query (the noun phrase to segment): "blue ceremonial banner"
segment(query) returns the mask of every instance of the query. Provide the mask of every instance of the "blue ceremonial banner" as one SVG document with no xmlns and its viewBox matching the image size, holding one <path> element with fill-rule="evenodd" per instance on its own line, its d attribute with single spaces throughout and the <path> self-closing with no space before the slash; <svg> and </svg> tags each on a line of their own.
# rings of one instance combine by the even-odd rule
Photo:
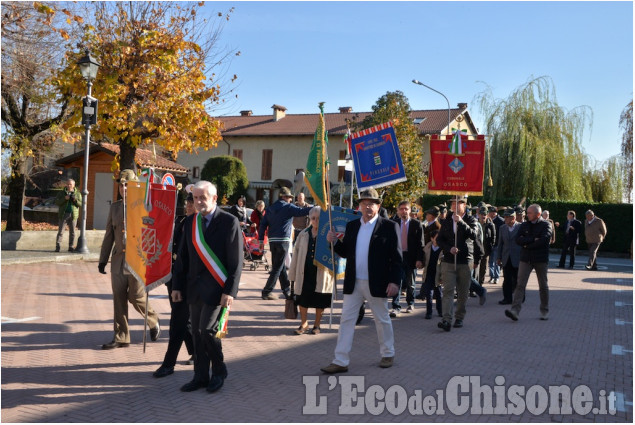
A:
<svg viewBox="0 0 635 425">
<path fill-rule="evenodd" d="M 322 210 L 320 216 L 318 228 L 318 235 L 316 241 L 315 261 L 316 266 L 320 266 L 325 267 L 332 271 L 332 263 L 331 248 L 326 238 L 329 228 L 329 215 L 328 211 Z M 361 214 L 354 210 L 333 206 L 331 211 L 332 223 L 335 232 L 340 233 L 342 237 L 348 222 L 360 218 Z M 336 274 L 336 279 L 344 278 L 346 260 L 335 254 L 336 260 L 335 266 Z"/>
<path fill-rule="evenodd" d="M 396 137 L 392 123 L 388 122 L 352 134 L 350 141 L 358 188 L 361 190 L 372 187 L 376 188 L 407 181 Z"/>
</svg>

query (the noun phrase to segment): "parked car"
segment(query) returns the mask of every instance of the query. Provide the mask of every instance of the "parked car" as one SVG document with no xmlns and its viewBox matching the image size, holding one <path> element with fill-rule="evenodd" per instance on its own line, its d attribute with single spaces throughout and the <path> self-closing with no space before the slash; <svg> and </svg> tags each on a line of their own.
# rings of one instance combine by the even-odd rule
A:
<svg viewBox="0 0 635 425">
<path fill-rule="evenodd" d="M 33 208 L 34 211 L 53 212 L 57 213 L 59 209 L 59 207 L 55 202 L 56 197 L 50 197 L 52 198 L 48 198 L 38 205 Z"/>
</svg>

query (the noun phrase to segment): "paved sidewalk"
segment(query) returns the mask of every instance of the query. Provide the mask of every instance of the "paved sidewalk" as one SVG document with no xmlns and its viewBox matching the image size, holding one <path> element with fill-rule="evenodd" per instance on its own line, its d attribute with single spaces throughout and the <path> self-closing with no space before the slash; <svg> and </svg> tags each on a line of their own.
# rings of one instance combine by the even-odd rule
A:
<svg viewBox="0 0 635 425">
<path fill-rule="evenodd" d="M 367 317 L 357 328 L 349 373 L 330 378 L 318 370 L 331 362 L 337 334 L 337 319 L 342 302 L 335 302 L 333 330 L 328 331 L 328 314 L 320 335 L 292 335 L 297 322 L 283 319 L 284 300 L 266 301 L 259 298 L 267 276 L 263 270 L 244 270 L 239 294 L 230 317 L 228 338 L 223 342 L 230 375 L 223 388 L 213 395 L 206 392 L 182 393 L 178 388 L 192 378 L 191 366 L 182 365 L 188 357 L 183 348 L 174 374 L 157 380 L 151 376 L 163 359 L 168 339 L 169 305 L 165 286 L 152 291 L 149 301 L 159 313 L 164 332 L 158 342 L 149 342 L 143 354 L 143 318 L 131 308 L 132 345 L 128 348 L 103 351 L 99 346 L 112 338 L 112 300 L 109 275 L 98 274 L 96 261 L 85 261 L 72 256 L 50 262 L 7 264 L 2 251 L 1 422 L 511 422 L 632 422 L 633 418 L 633 285 L 632 262 L 620 259 L 600 259 L 601 271 L 591 272 L 582 269 L 585 259 L 579 256 L 575 271 L 551 269 L 549 275 L 551 312 L 549 321 L 539 321 L 537 282 L 532 274 L 519 322 L 504 317 L 500 285 L 488 285 L 487 304 L 479 307 L 477 298 L 470 299 L 464 328 L 445 333 L 436 328 L 438 319 L 424 320 L 424 307 L 418 302 L 415 312 L 394 319 L 396 346 L 395 366 L 380 370 L 377 338 L 372 317 Z M 529 394 L 540 395 L 551 385 L 568 385 L 580 399 L 581 384 L 590 387 L 593 408 L 600 408 L 612 391 L 617 397 L 615 414 L 583 413 L 577 403 L 573 414 L 550 413 L 549 409 L 535 409 L 528 395 L 526 410 L 513 395 L 516 386 L 525 386 Z M 453 404 L 451 386 L 462 376 L 480 377 L 481 391 L 487 400 L 487 386 L 516 406 L 518 413 L 478 414 L 474 404 L 463 414 Z M 443 413 L 438 409 L 430 416 L 419 406 L 407 406 L 419 396 L 444 396 Z M 345 383 L 360 384 L 357 399 L 351 400 Z M 303 406 L 317 414 L 303 414 Z M 472 394 L 461 386 L 461 396 Z M 390 394 L 385 404 L 383 392 Z"/>
</svg>

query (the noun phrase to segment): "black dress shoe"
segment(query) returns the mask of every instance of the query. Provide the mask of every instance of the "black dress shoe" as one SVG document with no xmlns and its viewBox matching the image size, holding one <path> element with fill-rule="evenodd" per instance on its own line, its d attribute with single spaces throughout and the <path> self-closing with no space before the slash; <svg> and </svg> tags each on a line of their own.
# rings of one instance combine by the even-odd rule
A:
<svg viewBox="0 0 635 425">
<path fill-rule="evenodd" d="M 161 332 L 161 331 L 159 323 L 158 321 L 155 327 L 150 329 L 150 334 L 152 342 L 153 341 L 157 341 L 160 336 Z"/>
<path fill-rule="evenodd" d="M 164 366 L 160 366 L 153 374 L 154 378 L 161 378 L 170 375 L 174 373 L 174 369 L 173 367 L 169 368 Z"/>
<path fill-rule="evenodd" d="M 184 392 L 191 392 L 207 386 L 207 383 L 194 380 L 192 380 L 181 387 L 180 390 Z"/>
<path fill-rule="evenodd" d="M 219 376 L 212 376 L 212 377 L 207 387 L 206 391 L 210 393 L 213 393 L 217 391 L 223 386 L 224 382 L 224 378 L 223 378 Z"/>
<path fill-rule="evenodd" d="M 113 341 L 110 342 L 102 345 L 102 349 L 105 350 L 107 350 L 117 348 L 121 348 L 128 347 L 129 345 L 129 343 L 118 342 L 113 340 Z"/>
<path fill-rule="evenodd" d="M 502 300 L 498 302 L 501 305 L 507 305 L 512 304 L 512 302 L 507 300 Z"/>
<path fill-rule="evenodd" d="M 455 328 L 462 328 L 463 326 L 463 321 L 459 319 L 456 319 L 453 326 Z"/>
<path fill-rule="evenodd" d="M 438 327 L 442 329 L 447 332 L 449 332 L 451 329 L 451 323 L 444 320 L 438 323 Z"/>
</svg>

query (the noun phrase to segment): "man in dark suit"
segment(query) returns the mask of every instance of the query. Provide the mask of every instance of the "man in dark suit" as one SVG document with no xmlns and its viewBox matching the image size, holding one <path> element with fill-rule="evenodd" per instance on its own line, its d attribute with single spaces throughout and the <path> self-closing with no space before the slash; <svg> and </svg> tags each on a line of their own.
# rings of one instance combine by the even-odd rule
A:
<svg viewBox="0 0 635 425">
<path fill-rule="evenodd" d="M 540 302 L 540 320 L 548 320 L 549 304 L 548 279 L 547 277 L 549 256 L 549 247 L 552 231 L 550 223 L 541 217 L 542 210 L 539 204 L 532 204 L 526 209 L 527 221 L 522 223 L 516 236 L 516 242 L 521 248 L 517 285 L 513 297 L 511 309 L 505 311 L 505 315 L 514 321 L 517 321 L 525 295 L 525 291 L 531 271 L 535 270 L 539 286 Z"/>
<path fill-rule="evenodd" d="M 421 224 L 417 219 L 410 219 L 411 203 L 405 199 L 398 204 L 398 215 L 394 220 L 400 225 L 400 242 L 402 250 L 403 261 L 402 266 L 403 273 L 402 290 L 405 289 L 406 293 L 407 308 L 405 313 L 412 313 L 414 309 L 414 300 L 416 269 L 421 269 L 423 266 L 423 229 Z M 392 298 L 392 311 L 390 311 L 390 317 L 398 317 L 401 312 L 401 306 L 400 302 L 401 294 L 401 290 Z"/>
<path fill-rule="evenodd" d="M 335 350 L 335 358 L 331 364 L 321 369 L 324 373 L 340 373 L 348 370 L 356 320 L 362 303 L 366 300 L 372 310 L 380 346 L 381 359 L 379 366 L 383 368 L 392 367 L 394 358 L 394 336 L 386 298 L 394 296 L 400 289 L 402 261 L 401 247 L 399 241 L 399 228 L 395 222 L 378 216 L 381 201 L 375 189 L 369 189 L 362 192 L 359 201 L 359 210 L 362 214 L 361 219 L 348 222 L 342 241 L 337 239 L 337 234 L 331 229 L 327 235 L 327 240 L 334 245 L 335 252 L 342 257 L 347 258 L 343 290 L 344 296 L 337 343 Z"/>
<path fill-rule="evenodd" d="M 503 298 L 498 304 L 507 305 L 512 303 L 513 294 L 517 284 L 518 269 L 519 265 L 521 248 L 516 242 L 516 236 L 521 224 L 516 221 L 515 212 L 512 208 L 507 208 L 504 213 L 505 224 L 499 228 L 497 240 L 498 248 L 495 250 L 498 251 L 497 258 L 498 265 L 503 267 L 504 273 L 504 278 L 502 288 Z"/>
<path fill-rule="evenodd" d="M 573 269 L 575 262 L 575 254 L 576 248 L 579 243 L 579 236 L 582 230 L 582 225 L 580 221 L 576 219 L 576 214 L 574 210 L 569 210 L 567 216 L 568 219 L 563 228 L 564 235 L 562 251 L 558 268 L 565 268 L 565 264 L 567 253 L 570 255 L 569 269 Z M 560 223 L 555 223 L 557 227 Z"/>
<path fill-rule="evenodd" d="M 219 320 L 222 307 L 230 308 L 237 292 L 242 269 L 243 257 L 243 238 L 237 218 L 217 207 L 217 188 L 209 181 L 198 181 L 192 189 L 195 207 L 198 213 L 187 218 L 183 228 L 183 234 L 174 271 L 172 296 L 173 302 L 183 302 L 182 291 L 186 288 L 192 326 L 195 355 L 193 380 L 181 387 L 182 391 L 189 392 L 206 386 L 208 392 L 214 392 L 221 388 L 227 376 L 227 370 L 224 360 L 221 341 L 216 335 L 219 328 Z M 208 375 L 211 361 L 212 376 Z"/>
<path fill-rule="evenodd" d="M 477 220 L 466 212 L 467 195 L 450 199 L 452 214 L 441 222 L 441 230 L 436 241 L 442 249 L 444 255 L 441 266 L 443 285 L 443 319 L 437 326 L 447 332 L 451 330 L 454 307 L 454 292 L 457 291 L 456 315 L 453 327 L 458 328 L 463 327 L 463 322 L 466 312 L 465 307 L 471 282 L 471 273 L 474 263 L 474 242 L 478 235 Z"/>
</svg>

